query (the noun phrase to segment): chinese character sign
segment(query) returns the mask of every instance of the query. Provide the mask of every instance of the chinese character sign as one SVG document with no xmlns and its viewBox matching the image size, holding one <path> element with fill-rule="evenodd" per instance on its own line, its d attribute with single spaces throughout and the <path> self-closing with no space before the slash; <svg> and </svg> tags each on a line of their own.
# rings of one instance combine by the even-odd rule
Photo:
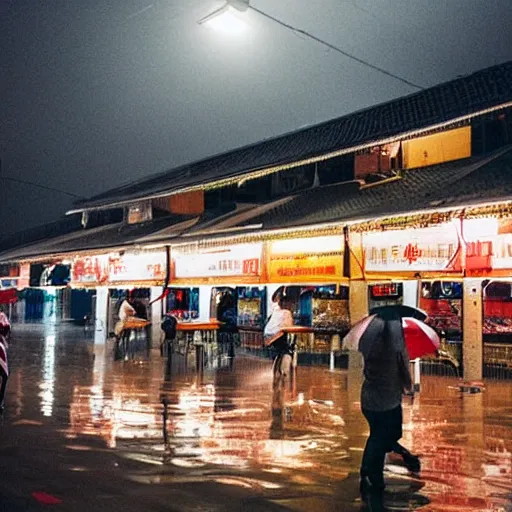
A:
<svg viewBox="0 0 512 512">
<path fill-rule="evenodd" d="M 172 251 L 174 279 L 191 278 L 224 277 L 238 276 L 255 277 L 261 275 L 261 268 L 262 246 L 261 242 L 252 244 L 243 244 L 222 248 L 217 248 L 210 250 L 204 250 L 196 252 L 188 252 L 178 249 Z"/>
<path fill-rule="evenodd" d="M 416 271 L 461 271 L 462 242 L 458 231 L 456 222 L 425 228 L 364 233 L 362 238 L 364 257 L 365 270 L 371 272 Z"/>
<path fill-rule="evenodd" d="M 98 283 L 102 284 L 108 282 L 108 255 L 101 255 L 97 256 L 88 256 L 75 258 L 72 264 L 72 283 L 78 283 L 82 284 L 91 283 Z"/>
<path fill-rule="evenodd" d="M 131 253 L 127 253 L 117 256 L 111 255 L 109 258 L 109 280 L 113 282 L 142 281 L 147 281 L 164 280 L 166 275 L 166 255 L 164 250 L 159 251 L 149 251 L 135 254 Z"/>
<path fill-rule="evenodd" d="M 335 281 L 343 277 L 343 238 L 332 236 L 287 240 L 273 242 L 270 246 L 269 255 L 269 276 L 271 282 L 322 282 Z"/>
</svg>

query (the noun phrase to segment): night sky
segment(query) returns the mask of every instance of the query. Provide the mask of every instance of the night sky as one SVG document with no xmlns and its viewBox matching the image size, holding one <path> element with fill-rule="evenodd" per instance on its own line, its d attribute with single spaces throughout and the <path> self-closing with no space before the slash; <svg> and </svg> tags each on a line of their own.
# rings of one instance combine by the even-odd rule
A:
<svg viewBox="0 0 512 512">
<path fill-rule="evenodd" d="M 52 221 L 72 205 L 73 195 L 82 197 L 188 162 L 322 121 L 416 91 L 412 87 L 343 56 L 250 10 L 243 15 L 248 27 L 243 34 L 229 36 L 198 25 L 197 21 L 224 2 L 211 0 L 0 0 L 0 219 L 0 234 Z M 349 53 L 425 87 L 512 59 L 512 0 L 454 0 L 252 0 L 255 7 L 322 38 Z M 7 179 L 26 180 L 64 191 L 57 193 Z"/>
</svg>

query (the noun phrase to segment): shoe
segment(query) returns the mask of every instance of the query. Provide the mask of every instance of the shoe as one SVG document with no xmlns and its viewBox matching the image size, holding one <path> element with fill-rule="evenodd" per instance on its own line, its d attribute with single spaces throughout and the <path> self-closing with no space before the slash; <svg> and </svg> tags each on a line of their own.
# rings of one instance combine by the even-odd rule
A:
<svg viewBox="0 0 512 512">
<path fill-rule="evenodd" d="M 410 453 L 405 453 L 402 455 L 405 465 L 410 472 L 415 473 L 419 473 L 421 470 L 421 463 L 419 457 Z"/>
<path fill-rule="evenodd" d="M 383 479 L 374 479 L 373 482 L 368 475 L 362 475 L 360 482 L 360 493 L 363 499 L 370 495 L 381 494 L 385 488 L 385 484 Z"/>
</svg>

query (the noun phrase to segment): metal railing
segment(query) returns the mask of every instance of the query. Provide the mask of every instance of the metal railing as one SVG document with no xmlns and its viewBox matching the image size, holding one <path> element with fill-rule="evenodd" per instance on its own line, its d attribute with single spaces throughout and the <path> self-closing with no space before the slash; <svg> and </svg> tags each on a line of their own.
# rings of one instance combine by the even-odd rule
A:
<svg viewBox="0 0 512 512">
<path fill-rule="evenodd" d="M 485 378 L 500 380 L 507 380 L 512 379 L 512 344 L 498 343 L 484 343 L 483 366 L 483 374 Z"/>
</svg>

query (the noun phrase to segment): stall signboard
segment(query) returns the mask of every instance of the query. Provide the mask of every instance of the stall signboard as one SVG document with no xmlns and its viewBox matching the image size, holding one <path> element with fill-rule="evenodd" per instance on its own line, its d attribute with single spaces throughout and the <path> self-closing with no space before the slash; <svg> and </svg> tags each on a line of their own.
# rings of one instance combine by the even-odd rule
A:
<svg viewBox="0 0 512 512">
<path fill-rule="evenodd" d="M 463 237 L 466 244 L 466 269 L 472 274 L 490 273 L 494 270 L 507 270 L 512 269 L 512 220 L 508 219 L 500 219 L 490 217 L 484 218 L 467 219 L 463 221 Z"/>
<path fill-rule="evenodd" d="M 165 251 L 148 251 L 140 253 L 125 253 L 121 255 L 110 255 L 108 264 L 109 278 L 109 282 L 152 281 L 160 281 L 165 279 L 166 275 L 166 255 Z"/>
<path fill-rule="evenodd" d="M 270 282 L 279 283 L 288 282 L 292 283 L 301 282 L 331 282 L 343 278 L 343 257 L 344 241 L 342 236 L 324 236 L 299 239 L 282 240 L 273 242 L 269 246 L 268 264 L 269 278 Z"/>
<path fill-rule="evenodd" d="M 220 248 L 204 249 L 197 251 L 193 251 L 181 250 L 178 248 L 172 250 L 172 274 L 174 279 L 200 278 L 223 277 L 249 277 L 253 278 L 261 275 L 262 265 L 261 266 L 263 244 L 259 243 L 253 243 L 249 244 L 241 244 Z"/>
<path fill-rule="evenodd" d="M 425 228 L 398 230 L 391 230 L 363 233 L 362 242 L 364 258 L 364 267 L 366 272 L 382 273 L 397 272 L 462 272 L 462 245 L 456 221 Z"/>
<path fill-rule="evenodd" d="M 104 284 L 108 282 L 109 274 L 109 255 L 98 255 L 96 256 L 84 256 L 75 258 L 72 263 L 71 280 L 72 284 Z"/>
</svg>

